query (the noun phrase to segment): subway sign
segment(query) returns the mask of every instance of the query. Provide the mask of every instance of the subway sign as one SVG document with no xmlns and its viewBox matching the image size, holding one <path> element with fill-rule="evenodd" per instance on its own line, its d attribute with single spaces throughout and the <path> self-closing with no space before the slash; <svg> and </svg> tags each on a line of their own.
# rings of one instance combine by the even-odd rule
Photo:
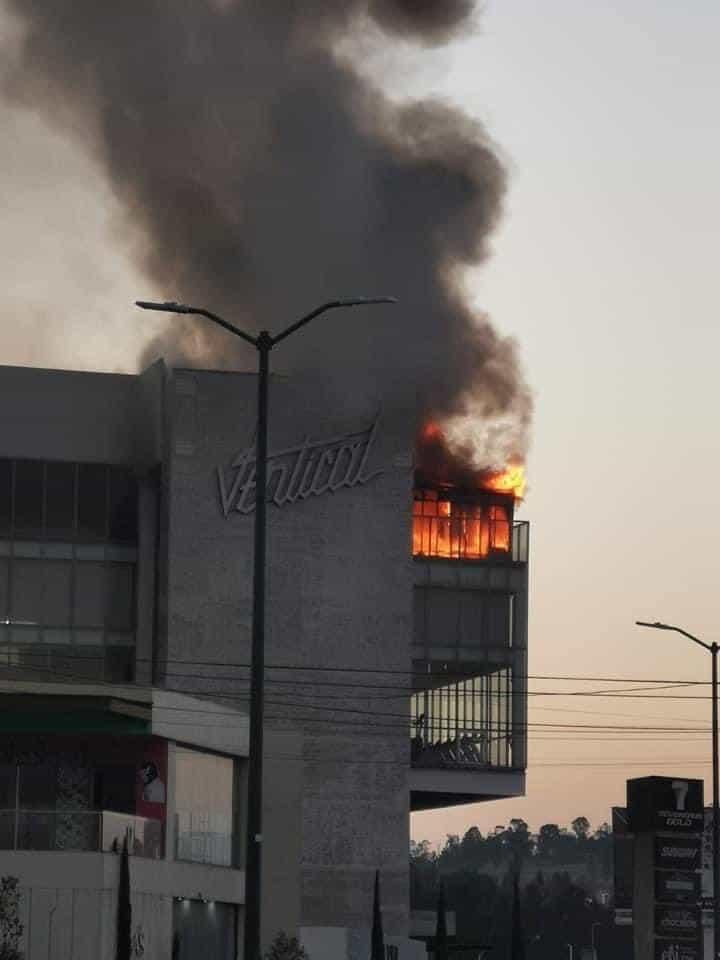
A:
<svg viewBox="0 0 720 960">
<path fill-rule="evenodd" d="M 655 867 L 663 869 L 698 870 L 701 864 L 701 838 L 687 838 L 655 837 L 655 855 L 654 859 Z"/>
</svg>

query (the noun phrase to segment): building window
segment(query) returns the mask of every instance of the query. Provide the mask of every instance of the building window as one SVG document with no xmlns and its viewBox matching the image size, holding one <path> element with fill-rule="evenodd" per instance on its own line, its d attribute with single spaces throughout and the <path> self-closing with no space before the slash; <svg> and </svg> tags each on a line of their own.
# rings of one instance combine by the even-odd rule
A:
<svg viewBox="0 0 720 960">
<path fill-rule="evenodd" d="M 452 499 L 450 495 L 429 489 L 415 491 L 413 505 L 412 540 L 412 552 L 414 556 L 470 560 L 476 560 L 509 553 L 511 544 L 511 525 L 507 505 L 488 503 L 481 496 L 474 500 Z"/>
<path fill-rule="evenodd" d="M 127 755 L 133 746 L 118 747 L 106 740 L 96 744 L 97 758 L 75 751 L 54 750 L 53 755 L 38 757 L 33 761 L 0 764 L 0 850 L 57 850 L 91 852 L 118 852 L 127 836 L 133 855 L 157 859 L 163 855 L 164 807 L 156 806 L 149 816 L 138 813 L 140 806 L 137 791 L 137 762 L 127 763 Z M 111 755 L 119 749 L 124 756 Z"/>
<path fill-rule="evenodd" d="M 512 767 L 513 728 L 512 719 L 512 672 L 510 666 L 478 676 L 471 676 L 414 693 L 411 700 L 411 758 L 414 765 L 433 767 Z"/>
<path fill-rule="evenodd" d="M 234 760 L 178 746 L 175 756 L 176 859 L 225 866 L 233 866 L 233 847 L 235 802 L 234 791 Z"/>
<path fill-rule="evenodd" d="M 22 460 L 0 460 L 0 664 L 44 676 L 129 681 L 133 679 L 136 611 L 135 588 L 137 544 L 137 483 L 131 470 L 118 466 Z"/>
</svg>

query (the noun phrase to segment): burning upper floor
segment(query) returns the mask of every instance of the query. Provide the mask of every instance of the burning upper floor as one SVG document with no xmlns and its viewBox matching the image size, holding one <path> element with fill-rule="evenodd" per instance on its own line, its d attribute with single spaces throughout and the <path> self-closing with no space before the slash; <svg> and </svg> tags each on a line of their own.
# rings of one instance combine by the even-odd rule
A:
<svg viewBox="0 0 720 960">
<path fill-rule="evenodd" d="M 512 462 L 501 470 L 475 470 L 469 465 L 472 461 L 468 451 L 451 449 L 441 428 L 432 421 L 424 425 L 418 436 L 412 527 L 412 551 L 414 556 L 475 560 L 494 556 L 500 558 L 511 553 L 515 504 L 523 498 L 526 488 L 525 467 L 519 462 Z"/>
</svg>

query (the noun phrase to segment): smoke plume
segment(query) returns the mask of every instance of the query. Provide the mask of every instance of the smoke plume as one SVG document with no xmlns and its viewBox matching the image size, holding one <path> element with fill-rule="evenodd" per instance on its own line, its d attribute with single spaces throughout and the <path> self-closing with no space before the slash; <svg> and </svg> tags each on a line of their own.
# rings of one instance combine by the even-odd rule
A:
<svg viewBox="0 0 720 960">
<path fill-rule="evenodd" d="M 500 215 L 506 177 L 493 145 L 481 125 L 439 100 L 392 104 L 380 90 L 336 52 L 351 31 L 376 29 L 422 47 L 446 42 L 472 24 L 475 0 L 147 0 L 100 4 L 95 0 L 5 0 L 24 28 L 22 55 L 5 84 L 4 95 L 73 131 L 103 170 L 142 243 L 134 249 L 148 278 L 169 297 L 202 305 L 247 328 L 278 330 L 318 303 L 337 296 L 397 295 L 399 307 L 363 309 L 347 317 L 336 314 L 283 344 L 274 363 L 285 368 L 339 373 L 347 386 L 349 369 L 390 396 L 402 391 L 417 391 L 423 419 L 442 423 L 455 454 L 481 468 L 524 453 L 530 410 L 529 394 L 519 371 L 514 344 L 468 307 L 461 288 L 461 271 L 488 256 L 488 239 Z M 206 322 L 176 319 L 164 339 L 148 344 L 144 363 L 160 354 L 195 365 L 236 367 L 249 361 L 241 346 Z"/>
</svg>

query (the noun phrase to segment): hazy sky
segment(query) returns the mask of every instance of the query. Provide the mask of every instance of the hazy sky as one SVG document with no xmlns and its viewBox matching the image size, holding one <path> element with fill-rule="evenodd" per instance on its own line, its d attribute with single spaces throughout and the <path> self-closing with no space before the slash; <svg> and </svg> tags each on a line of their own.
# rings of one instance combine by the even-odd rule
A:
<svg viewBox="0 0 720 960">
<path fill-rule="evenodd" d="M 718 122 L 720 8 L 707 0 L 688 0 L 683 6 L 656 0 L 620 0 L 598 4 L 558 0 L 487 0 L 480 33 L 433 55 L 400 48 L 384 64 L 398 93 L 423 91 L 446 96 L 484 120 L 512 170 L 507 215 L 494 243 L 494 260 L 468 281 L 480 307 L 489 309 L 500 329 L 516 335 L 537 402 L 528 496 L 522 515 L 532 521 L 531 675 L 706 680 L 710 658 L 681 637 L 636 629 L 635 617 L 664 618 L 709 639 L 720 639 L 717 573 L 720 538 L 719 443 L 716 423 L 720 334 L 716 323 L 720 148 Z M 103 369 L 133 369 L 139 346 L 159 322 L 128 307 L 135 296 L 157 294 L 131 266 L 123 217 L 104 181 L 65 133 L 48 130 L 32 115 L 0 106 L 0 252 L 4 265 L 2 361 Z M 484 830 L 521 815 L 535 828 L 545 821 L 565 823 L 582 812 L 596 824 L 608 818 L 610 805 L 623 802 L 625 778 L 657 772 L 693 776 L 708 773 L 709 735 L 687 737 L 628 731 L 619 736 L 531 728 L 527 798 L 419 815 L 414 819 L 414 836 L 436 841 L 476 823 Z M 531 696 L 531 723 L 704 726 L 709 719 L 709 701 Z M 532 680 L 531 691 L 606 690 L 608 685 Z M 694 688 L 682 695 L 707 696 L 707 688 Z M 11 48 L 12 30 L 3 23 L 3 38 Z"/>
<path fill-rule="evenodd" d="M 604 4 L 489 0 L 480 35 L 455 48 L 434 83 L 485 120 L 513 168 L 508 213 L 496 239 L 494 260 L 473 279 L 473 289 L 501 327 L 517 336 L 536 399 L 529 495 L 522 515 L 532 522 L 530 674 L 709 680 L 710 657 L 681 636 L 634 628 L 634 619 L 664 619 L 708 639 L 720 639 L 719 592 L 720 498 L 716 477 L 720 469 L 717 258 L 720 247 L 720 136 L 718 121 L 720 7 L 698 0 L 679 5 L 653 0 L 617 0 Z M 610 805 L 624 802 L 626 778 L 656 773 L 702 776 L 710 769 L 690 761 L 709 759 L 710 737 L 648 733 L 651 743 L 628 739 L 632 733 L 597 742 L 560 739 L 594 734 L 558 733 L 556 742 L 532 728 L 527 798 L 416 816 L 413 834 L 435 841 L 476 823 L 484 830 L 518 815 L 535 827 L 546 821 L 565 823 L 580 812 L 596 823 L 608 818 Z M 710 701 L 531 697 L 530 721 L 587 724 L 709 726 Z M 531 691 L 609 689 L 608 684 L 562 684 L 532 679 Z M 708 688 L 695 688 L 681 695 L 708 696 Z M 592 759 L 598 766 L 559 766 Z"/>
</svg>

